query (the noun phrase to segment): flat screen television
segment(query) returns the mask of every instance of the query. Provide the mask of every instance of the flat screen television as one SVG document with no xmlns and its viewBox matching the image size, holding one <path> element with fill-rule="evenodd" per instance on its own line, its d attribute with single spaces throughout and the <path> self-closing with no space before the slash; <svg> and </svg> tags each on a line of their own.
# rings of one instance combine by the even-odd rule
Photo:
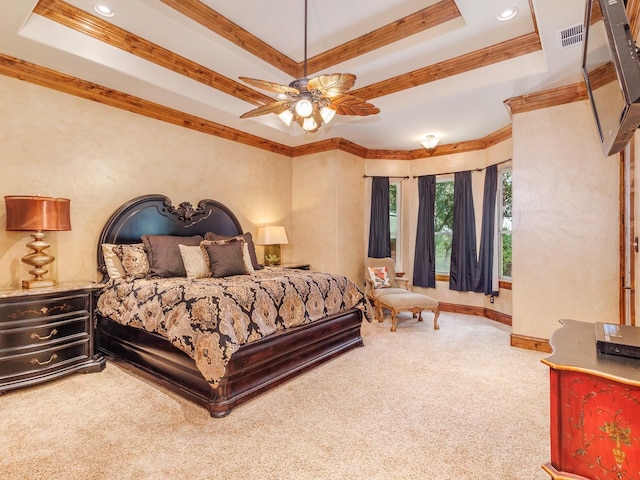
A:
<svg viewBox="0 0 640 480">
<path fill-rule="evenodd" d="M 625 0 L 586 0 L 586 10 L 585 14 L 582 71 L 585 81 L 603 151 L 606 156 L 612 155 L 624 149 L 640 124 L 640 64 L 636 47 L 625 10 Z"/>
</svg>

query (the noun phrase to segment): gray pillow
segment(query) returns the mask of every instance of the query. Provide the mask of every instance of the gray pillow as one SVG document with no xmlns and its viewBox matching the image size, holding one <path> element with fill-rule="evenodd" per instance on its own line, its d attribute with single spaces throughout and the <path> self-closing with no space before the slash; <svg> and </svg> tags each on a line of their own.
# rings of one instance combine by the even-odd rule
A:
<svg viewBox="0 0 640 480">
<path fill-rule="evenodd" d="M 245 267 L 243 255 L 244 244 L 244 240 L 240 239 L 236 241 L 230 241 L 226 243 L 216 243 L 212 241 L 203 241 L 200 245 L 206 255 L 209 265 L 211 276 L 217 278 L 235 275 L 243 275 L 248 273 Z"/>
<path fill-rule="evenodd" d="M 164 277 L 186 277 L 186 272 L 178 245 L 197 246 L 204 238 L 199 235 L 188 237 L 165 235 L 143 235 L 142 239 L 147 255 L 149 263 L 149 272 L 151 276 Z"/>
<path fill-rule="evenodd" d="M 217 241 L 224 240 L 229 240 L 235 238 L 240 238 L 244 240 L 247 244 L 253 267 L 256 270 L 262 269 L 264 267 L 258 262 L 254 243 L 250 232 L 245 232 L 244 234 L 236 236 L 231 236 L 223 235 L 212 232 L 206 232 L 204 239 L 207 240 Z"/>
</svg>

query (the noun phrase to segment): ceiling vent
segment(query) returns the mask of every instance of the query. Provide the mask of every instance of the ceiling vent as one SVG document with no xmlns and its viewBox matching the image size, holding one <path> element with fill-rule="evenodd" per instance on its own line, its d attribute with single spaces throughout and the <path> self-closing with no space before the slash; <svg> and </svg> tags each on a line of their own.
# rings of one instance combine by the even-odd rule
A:
<svg viewBox="0 0 640 480">
<path fill-rule="evenodd" d="M 583 24 L 579 23 L 565 28 L 557 31 L 558 43 L 560 49 L 563 49 L 580 44 L 583 40 Z"/>
</svg>

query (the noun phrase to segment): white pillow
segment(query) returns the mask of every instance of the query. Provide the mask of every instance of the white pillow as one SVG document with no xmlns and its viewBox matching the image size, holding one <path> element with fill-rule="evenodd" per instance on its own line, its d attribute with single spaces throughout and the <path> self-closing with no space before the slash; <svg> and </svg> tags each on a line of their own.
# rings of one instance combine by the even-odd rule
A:
<svg viewBox="0 0 640 480">
<path fill-rule="evenodd" d="M 110 279 L 114 279 L 124 277 L 126 276 L 122 263 L 120 259 L 113 250 L 114 244 L 110 244 L 104 243 L 102 246 L 102 251 L 107 272 Z"/>
<path fill-rule="evenodd" d="M 179 244 L 178 246 L 181 254 L 187 277 L 188 278 L 205 278 L 210 277 L 210 274 L 207 262 L 203 252 L 199 245 L 195 246 L 190 246 Z"/>
</svg>

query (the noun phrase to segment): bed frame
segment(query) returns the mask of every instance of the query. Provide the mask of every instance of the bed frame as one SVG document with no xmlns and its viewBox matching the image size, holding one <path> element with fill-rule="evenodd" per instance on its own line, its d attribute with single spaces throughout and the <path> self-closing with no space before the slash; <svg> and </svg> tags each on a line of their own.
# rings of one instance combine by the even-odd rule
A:
<svg viewBox="0 0 640 480">
<path fill-rule="evenodd" d="M 126 326 L 97 315 L 97 346 L 109 359 L 129 368 L 183 396 L 207 408 L 212 417 L 224 417 L 237 405 L 311 368 L 355 347 L 363 345 L 360 329 L 363 317 L 360 310 L 351 309 L 338 315 L 329 316 L 316 322 L 280 332 L 243 346 L 232 356 L 218 387 L 214 388 L 204 379 L 190 357 L 172 345 L 163 336 Z M 98 245 L 98 269 L 104 275 L 103 282 L 107 280 L 106 269 L 101 247 L 102 243 L 140 243 L 142 234 L 193 236 L 213 232 L 224 235 L 236 235 L 244 233 L 238 220 L 227 207 L 213 200 L 201 200 L 195 208 L 186 201 L 175 208 L 167 196 L 155 194 L 136 198 L 126 203 L 113 214 L 102 230 Z"/>
</svg>

